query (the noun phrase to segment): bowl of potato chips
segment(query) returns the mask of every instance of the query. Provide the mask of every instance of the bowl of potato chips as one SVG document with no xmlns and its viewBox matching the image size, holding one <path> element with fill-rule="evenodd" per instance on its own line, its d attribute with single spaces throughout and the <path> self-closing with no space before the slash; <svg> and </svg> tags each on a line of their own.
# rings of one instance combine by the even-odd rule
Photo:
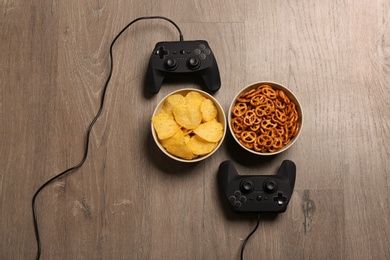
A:
<svg viewBox="0 0 390 260">
<path fill-rule="evenodd" d="M 218 101 L 211 95 L 203 91 L 190 88 L 185 88 L 173 92 L 169 94 L 161 100 L 155 109 L 151 121 L 151 129 L 153 137 L 157 145 L 168 157 L 181 162 L 197 162 L 205 159 L 212 155 L 220 146 L 224 139 L 226 132 L 226 120 L 224 112 Z"/>
<path fill-rule="evenodd" d="M 279 83 L 271 82 L 257 82 L 249 85 L 244 88 L 236 95 L 231 104 L 229 109 L 228 122 L 229 128 L 234 138 L 241 147 L 250 152 L 259 155 L 274 155 L 285 151 L 291 147 L 298 138 L 301 132 L 303 121 L 303 115 L 300 103 L 292 91 Z"/>
</svg>

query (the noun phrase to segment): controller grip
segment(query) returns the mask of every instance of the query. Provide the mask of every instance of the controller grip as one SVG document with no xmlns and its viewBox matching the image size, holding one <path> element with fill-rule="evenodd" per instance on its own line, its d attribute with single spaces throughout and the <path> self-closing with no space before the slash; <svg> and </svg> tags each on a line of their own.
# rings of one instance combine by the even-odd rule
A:
<svg viewBox="0 0 390 260">
<path fill-rule="evenodd" d="M 284 160 L 281 165 L 277 174 L 281 176 L 281 178 L 288 180 L 289 180 L 291 190 L 293 190 L 295 185 L 296 173 L 296 167 L 295 163 L 289 160 Z"/>
<path fill-rule="evenodd" d="M 213 67 L 205 69 L 206 70 L 202 71 L 201 76 L 207 88 L 210 92 L 215 92 L 219 90 L 221 86 L 221 81 L 219 72 L 218 67 L 216 63 L 214 63 Z"/>
<path fill-rule="evenodd" d="M 234 178 L 238 176 L 237 170 L 235 169 L 234 165 L 230 160 L 226 160 L 220 164 L 218 174 L 218 181 L 224 192 L 227 190 L 229 184 Z"/>
<path fill-rule="evenodd" d="M 154 69 L 152 65 L 152 62 L 150 61 L 148 66 L 145 78 L 145 83 L 147 91 L 153 94 L 154 94 L 158 93 L 161 88 L 164 77 L 159 71 Z"/>
</svg>

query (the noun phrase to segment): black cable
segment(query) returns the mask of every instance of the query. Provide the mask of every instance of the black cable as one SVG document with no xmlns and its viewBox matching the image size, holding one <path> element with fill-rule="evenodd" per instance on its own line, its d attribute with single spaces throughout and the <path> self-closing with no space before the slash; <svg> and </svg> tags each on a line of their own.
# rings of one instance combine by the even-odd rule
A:
<svg viewBox="0 0 390 260">
<path fill-rule="evenodd" d="M 254 234 L 258 227 L 260 222 L 260 213 L 258 213 L 257 216 L 257 223 L 255 227 L 242 243 L 241 254 L 241 260 L 245 259 L 243 258 L 244 252 L 245 247 L 250 237 Z"/>
<path fill-rule="evenodd" d="M 161 19 L 165 20 L 169 22 L 175 26 L 179 33 L 179 40 L 183 41 L 184 38 L 180 29 L 173 21 L 165 17 L 159 16 L 144 16 L 136 19 L 129 23 L 119 32 L 111 43 L 110 48 L 110 68 L 108 77 L 103 88 L 103 92 L 101 97 L 101 101 L 99 109 L 97 113 L 90 124 L 87 130 L 85 148 L 83 157 L 80 162 L 76 165 L 72 167 L 67 169 L 48 180 L 38 188 L 33 196 L 32 201 L 32 206 L 34 226 L 36 238 L 37 246 L 37 258 L 35 259 L 40 259 L 41 253 L 41 244 L 38 226 L 37 213 L 36 214 L 35 202 L 38 195 L 42 190 L 52 182 L 57 179 L 68 173 L 73 171 L 81 167 L 87 159 L 88 153 L 90 135 L 92 128 L 101 114 L 103 109 L 108 84 L 112 76 L 113 70 L 113 57 L 112 50 L 114 45 L 117 40 L 126 30 L 129 27 L 136 22 L 141 20 L 150 19 Z"/>
</svg>

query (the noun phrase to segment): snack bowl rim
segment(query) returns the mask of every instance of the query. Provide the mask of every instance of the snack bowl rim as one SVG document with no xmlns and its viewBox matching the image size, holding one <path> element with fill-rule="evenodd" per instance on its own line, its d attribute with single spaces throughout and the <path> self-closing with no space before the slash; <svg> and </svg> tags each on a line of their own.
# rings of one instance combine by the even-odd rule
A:
<svg viewBox="0 0 390 260">
<path fill-rule="evenodd" d="M 223 125 L 223 134 L 221 139 L 218 143 L 214 150 L 207 154 L 202 156 L 197 157 L 193 159 L 184 159 L 174 155 L 170 154 L 161 144 L 154 129 L 152 121 L 151 124 L 151 129 L 153 138 L 156 144 L 161 151 L 166 155 L 172 159 L 176 161 L 187 163 L 191 163 L 198 162 L 204 160 L 212 155 L 219 149 L 225 138 L 227 125 L 226 118 L 224 111 L 220 103 L 210 94 L 202 90 L 190 88 L 183 88 L 171 92 L 162 98 L 158 103 L 155 108 L 153 112 L 152 117 L 158 114 L 161 110 L 166 99 L 170 96 L 176 94 L 183 94 L 184 96 L 188 93 L 192 91 L 197 92 L 209 99 L 212 100 L 218 111 L 217 117 L 219 122 Z"/>
<path fill-rule="evenodd" d="M 247 85 L 239 91 L 233 99 L 229 107 L 227 118 L 228 118 L 228 126 L 231 134 L 238 145 L 247 151 L 256 155 L 265 156 L 269 156 L 279 154 L 289 149 L 296 141 L 299 137 L 302 131 L 303 127 L 304 119 L 302 107 L 300 102 L 296 95 L 288 88 L 282 84 L 272 81 L 257 81 Z M 284 90 L 285 94 L 287 95 L 289 99 L 295 103 L 298 114 L 298 121 L 300 124 L 299 132 L 288 144 L 279 150 L 275 152 L 261 153 L 248 148 L 242 145 L 235 135 L 233 130 L 231 126 L 232 114 L 232 110 L 237 100 L 242 94 L 261 85 L 269 85 L 273 88 L 279 90 Z"/>
</svg>

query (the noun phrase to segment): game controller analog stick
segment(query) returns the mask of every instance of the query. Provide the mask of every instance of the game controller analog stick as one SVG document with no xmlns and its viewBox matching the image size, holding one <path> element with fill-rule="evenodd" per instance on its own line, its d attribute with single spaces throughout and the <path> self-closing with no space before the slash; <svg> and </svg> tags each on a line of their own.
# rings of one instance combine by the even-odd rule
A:
<svg viewBox="0 0 390 260">
<path fill-rule="evenodd" d="M 172 71 L 176 69 L 178 64 L 177 65 L 177 61 L 175 59 L 169 58 L 171 59 L 167 59 L 165 63 L 165 68 L 170 71 Z"/>
<path fill-rule="evenodd" d="M 239 175 L 231 161 L 228 160 L 221 163 L 218 172 L 218 181 L 221 189 L 230 205 L 231 209 L 235 212 L 266 212 L 281 213 L 286 211 L 288 203 L 291 198 L 294 188 L 296 176 L 296 165 L 291 161 L 287 160 L 283 161 L 276 175 Z"/>
<path fill-rule="evenodd" d="M 216 92 L 221 87 L 221 81 L 217 63 L 213 53 L 207 42 L 203 40 L 198 40 L 194 41 L 184 41 L 160 42 L 156 44 L 149 61 L 148 67 L 145 80 L 147 91 L 154 94 L 159 92 L 164 79 L 168 77 L 173 77 L 182 74 L 182 75 L 191 74 L 199 76 L 203 79 L 208 92 Z"/>
<path fill-rule="evenodd" d="M 244 179 L 241 183 L 240 187 L 241 189 L 244 193 L 248 193 L 252 192 L 254 188 L 254 184 L 251 180 L 247 179 Z"/>
<path fill-rule="evenodd" d="M 264 182 L 264 190 L 269 193 L 273 193 L 277 188 L 278 186 L 276 181 L 272 179 L 269 179 Z"/>
<path fill-rule="evenodd" d="M 200 64 L 200 61 L 196 58 L 192 57 L 194 58 L 190 58 L 187 63 L 188 68 L 192 70 L 194 70 L 198 68 L 199 68 Z"/>
</svg>

